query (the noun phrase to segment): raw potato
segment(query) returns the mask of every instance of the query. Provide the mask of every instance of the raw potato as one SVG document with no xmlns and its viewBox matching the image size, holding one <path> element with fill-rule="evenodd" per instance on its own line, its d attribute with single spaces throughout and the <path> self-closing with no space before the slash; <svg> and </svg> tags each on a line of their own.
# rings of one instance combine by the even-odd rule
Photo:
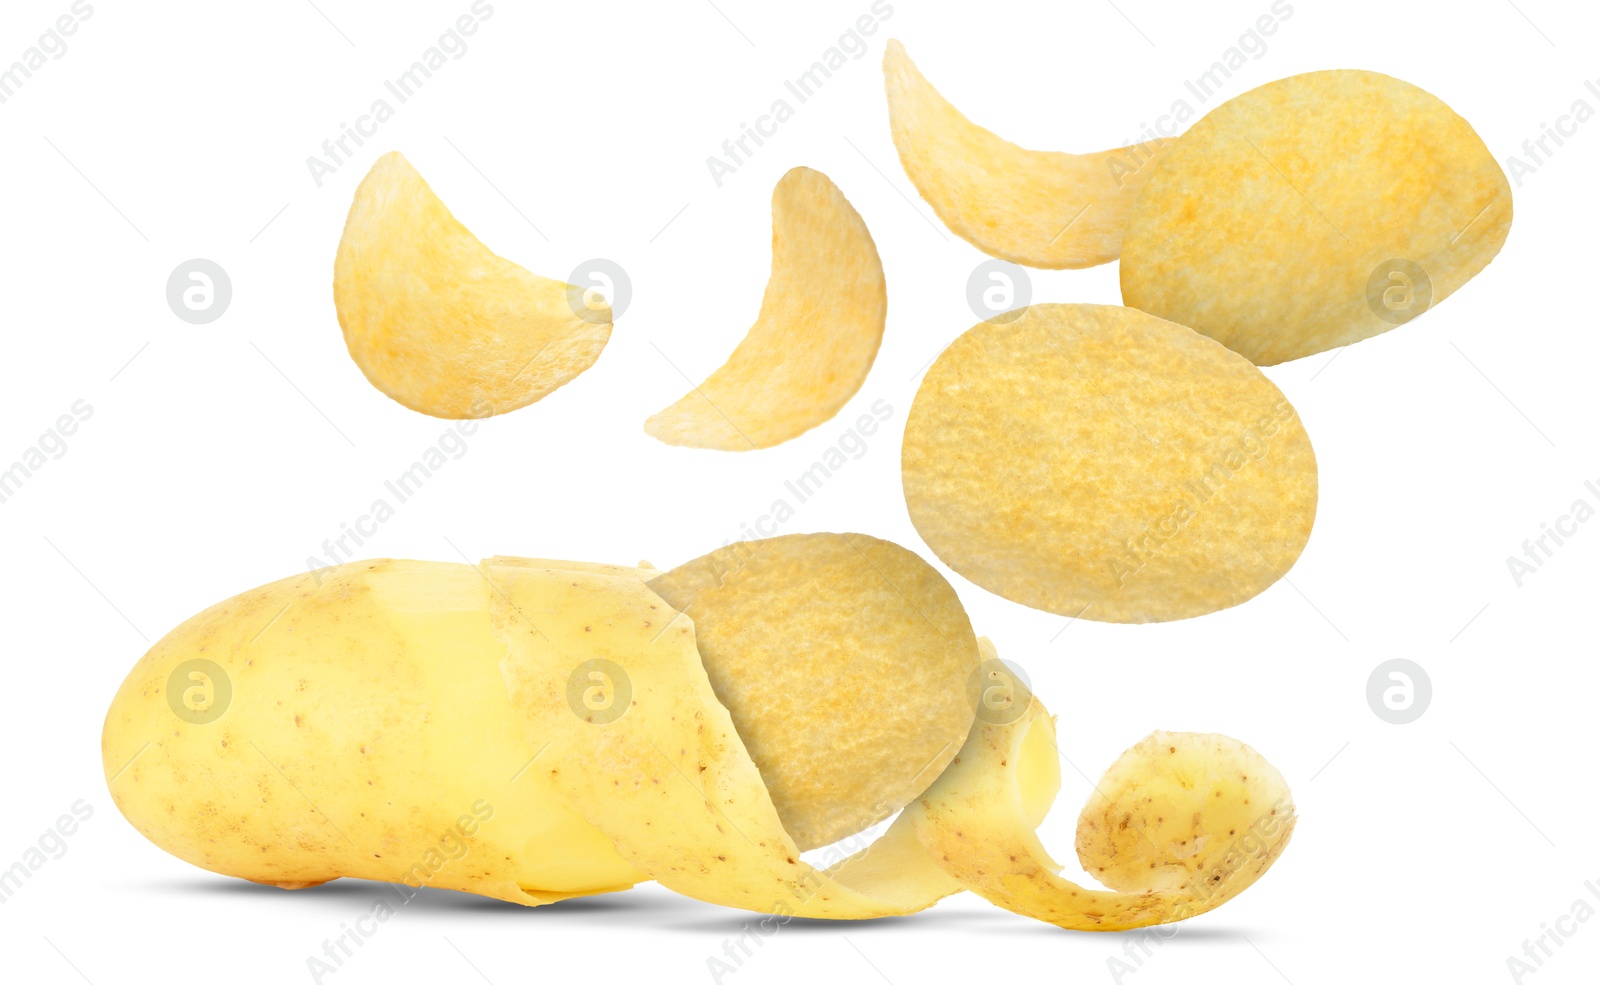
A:
<svg viewBox="0 0 1600 985">
<path fill-rule="evenodd" d="M 779 444 L 831 419 L 860 388 L 875 359 L 882 337 L 886 315 L 886 290 L 881 262 L 865 223 L 836 186 L 824 174 L 802 166 L 786 172 L 773 191 L 772 269 L 758 318 L 725 364 L 682 398 L 646 421 L 646 432 L 668 444 L 733 451 L 757 449 Z"/>
<path fill-rule="evenodd" d="M 712 688 L 736 722 L 763 722 L 762 731 L 740 730 L 784 827 L 802 850 L 830 844 L 883 819 L 922 791 L 944 770 L 965 739 L 974 715 L 964 687 L 978 665 L 976 639 L 959 599 L 942 576 L 918 556 L 894 544 L 859 534 L 799 534 L 725 547 L 648 582 L 650 588 L 691 621 Z M 850 756 L 840 756 L 839 735 L 849 735 Z"/>
<path fill-rule="evenodd" d="M 922 76 L 899 41 L 891 40 L 885 49 L 884 68 L 893 139 L 908 177 L 942 220 L 952 230 L 985 253 L 1025 265 L 1046 268 L 1082 268 L 1115 260 L 1120 253 L 1127 216 L 1145 181 L 1170 142 L 1161 138 L 1133 146 L 1084 155 L 1026 150 L 969 121 Z"/>
<path fill-rule="evenodd" d="M 374 386 L 407 407 L 439 418 L 480 418 L 512 411 L 541 399 L 592 365 L 610 338 L 610 307 L 595 304 L 582 288 L 535 275 L 491 252 L 451 214 L 412 166 L 396 151 L 379 158 L 356 192 L 335 261 L 334 297 L 349 354 Z"/>
<path fill-rule="evenodd" d="M 909 414 L 902 451 L 902 477 L 908 512 L 920 535 L 944 562 L 970 580 L 1008 599 L 1063 615 L 1110 622 L 1150 622 L 1192 617 L 1238 604 L 1267 588 L 1293 565 L 1310 536 L 1318 496 L 1315 458 L 1307 435 L 1283 394 L 1248 361 L 1186 328 L 1136 310 L 1098 305 L 1033 305 L 1005 323 L 982 322 L 954 341 L 927 371 Z"/>
<path fill-rule="evenodd" d="M 1369 71 L 1312 72 L 1269 83 L 1218 106 L 1178 139 L 1152 172 L 1129 217 L 1120 270 L 1124 303 L 1192 327 L 1261 365 L 1271 365 L 1369 338 L 1417 316 L 1462 286 L 1496 256 L 1512 224 L 1511 190 L 1499 165 L 1469 124 L 1436 97 L 1403 81 Z"/>
<path fill-rule="evenodd" d="M 540 747 L 526 744 L 499 670 L 506 648 L 492 633 L 489 586 L 477 568 L 463 564 L 379 560 L 347 565 L 333 574 L 304 574 L 254 589 L 197 614 L 159 641 L 132 670 L 112 704 L 103 733 L 103 756 L 111 795 L 124 815 L 146 837 L 177 857 L 216 872 L 296 889 L 345 876 L 454 889 L 530 904 L 627 886 L 646 878 L 618 857 L 609 842 L 562 802 L 537 770 L 523 769 Z M 219 719 L 206 725 L 180 721 L 169 706 L 169 678 L 185 661 L 204 658 L 220 666 L 234 693 Z M 478 820 L 470 838 L 455 830 L 462 815 Z M 464 843 L 465 857 L 448 859 Z"/>
<path fill-rule="evenodd" d="M 1086 813 L 1079 830 L 1110 817 L 1123 830 L 1184 839 L 1149 851 L 1151 860 L 1192 857 L 1210 867 L 1178 888 L 1164 866 L 1115 874 L 1126 893 L 1088 892 L 1060 879 L 1033 833 L 1060 785 L 1053 726 L 1044 707 L 1020 686 L 998 720 L 976 721 L 949 767 L 868 848 L 819 870 L 801 861 L 740 734 L 827 731 L 836 755 L 850 757 L 853 722 L 830 717 L 824 702 L 814 720 L 740 721 L 718 701 L 691 623 L 649 588 L 653 569 L 496 557 L 477 566 L 379 560 L 270 584 L 205 611 L 167 636 L 139 663 L 112 704 L 104 736 L 105 771 L 119 809 L 158 846 L 213 870 L 295 888 L 346 875 L 460 889 L 532 905 L 651 879 L 702 900 L 787 916 L 858 919 L 914 912 L 966 887 L 1020 913 L 1068 927 L 1114 929 L 1188 917 L 1232 896 L 1276 858 L 1293 822 L 1293 808 L 1275 773 L 1244 747 L 1221 737 L 1158 734 L 1125 755 L 1101 784 L 1113 803 Z M 191 721 L 171 691 L 194 660 L 209 660 L 234 693 L 207 721 Z M 1238 798 L 1270 803 L 1277 826 L 1248 859 L 1186 846 L 1224 844 L 1229 826 L 1261 830 L 1263 809 Z M 792 590 L 773 585 L 733 586 L 722 600 L 697 599 L 707 612 L 782 599 Z M 927 687 L 916 675 L 885 681 L 881 662 L 848 670 L 867 689 Z M 778 579 L 786 567 L 813 591 L 811 574 L 756 556 L 757 581 Z M 878 589 L 848 581 L 837 588 L 841 601 L 873 599 Z M 1167 826 L 1152 811 L 1192 807 L 1193 823 Z M 893 551 L 853 537 L 869 558 L 893 561 Z M 707 569 L 703 558 L 677 574 L 689 585 Z M 994 648 L 980 639 L 977 656 L 994 662 Z M 930 695 L 906 694 L 908 708 Z"/>
</svg>

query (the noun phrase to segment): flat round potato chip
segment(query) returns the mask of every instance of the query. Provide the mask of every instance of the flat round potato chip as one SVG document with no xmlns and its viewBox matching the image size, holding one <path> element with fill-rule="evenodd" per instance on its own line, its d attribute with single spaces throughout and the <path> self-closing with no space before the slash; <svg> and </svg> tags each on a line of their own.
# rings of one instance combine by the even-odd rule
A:
<svg viewBox="0 0 1600 985">
<path fill-rule="evenodd" d="M 987 254 L 1025 265 L 1052 269 L 1089 267 L 1118 258 L 1128 213 L 1154 163 L 1171 142 L 1160 138 L 1133 146 L 1082 155 L 1024 149 L 971 122 L 939 93 L 918 70 L 898 40 L 889 41 L 883 62 L 893 138 L 906 174 L 943 222 L 954 232 Z"/>
<path fill-rule="evenodd" d="M 1128 219 L 1120 273 L 1124 303 L 1192 327 L 1261 365 L 1270 365 L 1366 339 L 1409 321 L 1453 293 L 1495 258 L 1513 221 L 1511 191 L 1503 171 L 1470 125 L 1436 97 L 1405 82 L 1373 72 L 1342 70 L 1307 73 L 1269 83 L 1221 104 L 1182 135 L 1153 170 Z"/>
<path fill-rule="evenodd" d="M 591 366 L 607 343 L 611 329 L 610 308 L 595 305 L 580 288 L 536 275 L 492 253 L 451 214 L 414 168 L 396 151 L 381 157 L 357 189 L 335 260 L 334 297 L 349 353 L 373 385 L 403 405 L 431 416 L 454 419 L 479 418 L 511 411 L 541 399 Z"/>
<path fill-rule="evenodd" d="M 1150 622 L 1192 617 L 1238 604 L 1267 588 L 1292 566 L 1309 538 L 1317 502 L 1317 472 L 1312 446 L 1293 408 L 1274 385 L 1247 360 L 1187 328 L 1127 307 L 1047 304 L 1028 307 L 1006 323 L 982 322 L 962 335 L 938 357 L 920 386 L 907 422 L 902 453 L 903 490 L 913 524 L 938 557 L 962 575 L 1007 599 L 1059 614 L 1110 622 Z"/>
<path fill-rule="evenodd" d="M 938 776 L 965 741 L 974 716 L 966 685 L 979 663 L 976 639 L 961 602 L 946 580 L 922 558 L 892 543 L 861 534 L 797 534 L 727 546 L 650 580 L 649 587 L 690 619 L 713 691 L 732 717 L 788 831 L 803 850 L 828 844 L 864 829 L 900 809 Z"/>
<path fill-rule="evenodd" d="M 680 400 L 646 420 L 645 431 L 667 444 L 734 451 L 757 449 L 779 444 L 831 419 L 860 388 L 876 357 L 886 320 L 886 289 L 881 262 L 865 223 L 836 186 L 821 172 L 798 166 L 785 174 L 773 191 L 772 270 L 757 320 L 724 365 Z"/>
</svg>

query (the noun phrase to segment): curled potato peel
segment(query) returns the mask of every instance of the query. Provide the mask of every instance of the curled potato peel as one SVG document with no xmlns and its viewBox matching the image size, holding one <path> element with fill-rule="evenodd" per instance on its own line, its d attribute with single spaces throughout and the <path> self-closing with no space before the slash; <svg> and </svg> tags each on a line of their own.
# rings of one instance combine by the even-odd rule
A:
<svg viewBox="0 0 1600 985">
<path fill-rule="evenodd" d="M 1062 880 L 1033 833 L 1060 783 L 1051 717 L 1025 687 L 1013 685 L 977 719 L 950 765 L 870 846 L 822 871 L 803 862 L 731 713 L 717 698 L 690 621 L 649 588 L 654 569 L 497 557 L 477 566 L 371 561 L 315 584 L 310 575 L 270 585 L 212 608 L 161 641 L 130 676 L 107 717 L 105 771 L 118 806 L 156 844 L 207 868 L 292 888 L 346 875 L 409 882 L 407 861 L 432 849 L 470 791 L 496 808 L 468 839 L 472 847 L 422 881 L 532 905 L 651 879 L 698 899 L 761 912 L 832 919 L 861 919 L 916 912 L 965 887 L 1017 912 L 1076 929 L 1115 929 L 1183 918 L 1210 908 L 1248 885 L 1276 858 L 1293 824 L 1293 809 L 1280 777 L 1246 747 L 1222 737 L 1158 734 L 1127 753 L 1099 785 L 1108 803 L 1090 805 L 1080 823 L 1079 856 L 1121 893 L 1084 890 Z M 164 707 L 163 681 L 199 652 L 227 669 L 237 694 L 228 712 L 210 723 L 174 722 Z M 1255 856 L 1231 861 L 1223 846 L 1261 814 L 1280 819 Z"/>
</svg>

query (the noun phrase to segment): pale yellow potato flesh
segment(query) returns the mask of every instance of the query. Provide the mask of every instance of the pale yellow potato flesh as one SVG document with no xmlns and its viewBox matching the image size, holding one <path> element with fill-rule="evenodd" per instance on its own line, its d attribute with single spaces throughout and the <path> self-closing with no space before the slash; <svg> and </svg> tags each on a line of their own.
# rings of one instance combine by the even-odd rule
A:
<svg viewBox="0 0 1600 985">
<path fill-rule="evenodd" d="M 1007 599 L 1063 615 L 1110 622 L 1148 622 L 1188 618 L 1241 603 L 1269 587 L 1293 565 L 1310 537 L 1318 495 L 1313 448 L 1293 408 L 1278 389 L 1248 361 L 1194 331 L 1134 309 L 1093 305 L 1032 305 L 1003 323 L 982 322 L 954 341 L 928 370 L 909 413 L 902 450 L 902 481 L 910 518 L 931 549 L 958 574 Z"/>
<path fill-rule="evenodd" d="M 1232 739 L 1159 733 L 1126 754 L 1099 785 L 1112 802 L 1080 818 L 1080 851 L 1128 892 L 1085 891 L 1061 879 L 1033 833 L 1060 787 L 1051 717 L 1023 687 L 1002 724 L 976 721 L 950 766 L 869 847 L 848 856 L 831 849 L 823 870 L 803 862 L 740 735 L 817 723 L 736 721 L 716 696 L 691 624 L 648 587 L 653 569 L 520 558 L 492 558 L 478 566 L 378 560 L 267 585 L 205 611 L 164 638 L 136 667 L 111 705 L 103 738 L 104 770 L 118 808 L 156 845 L 208 869 L 293 889 L 350 875 L 394 882 L 402 905 L 410 885 L 452 888 L 534 905 L 653 879 L 700 900 L 785 916 L 856 919 L 911 913 L 966 887 L 1009 909 L 1070 928 L 1110 930 L 1188 917 L 1229 898 L 1275 860 L 1293 820 L 1292 805 L 1275 772 Z M 216 720 L 197 725 L 178 716 L 167 691 L 175 672 L 202 655 L 231 680 L 233 697 Z M 1137 860 L 1196 859 L 1211 867 L 1176 887 L 1168 866 L 1116 865 L 1130 851 Z M 1243 857 L 1188 846 L 1224 844 L 1247 819 L 1265 841 Z M 1258 825 L 1254 803 L 1271 804 L 1281 827 L 1268 834 Z M 1193 821 L 1169 825 L 1157 812 L 1192 807 Z M 601 694 L 575 698 L 574 681 L 602 681 Z M 848 721 L 833 738 L 839 755 L 850 755 Z M 1144 832 L 1161 846 L 1129 846 L 1127 831 Z M 593 661 L 608 661 L 605 675 L 580 678 Z M 1094 836 L 1104 819 L 1116 822 L 1109 839 Z M 986 639 L 978 655 L 997 659 Z"/>
<path fill-rule="evenodd" d="M 595 363 L 611 332 L 611 310 L 574 285 L 535 275 L 490 251 L 452 215 L 415 169 L 396 151 L 379 159 L 357 189 L 336 256 L 334 286 L 336 308 L 349 353 L 373 386 L 407 407 L 439 418 L 480 418 L 512 411 L 541 399 Z"/>
<path fill-rule="evenodd" d="M 1151 173 L 1128 218 L 1120 273 L 1123 302 L 1203 332 L 1260 365 L 1271 365 L 1370 338 L 1435 306 L 1487 265 L 1503 245 L 1512 222 L 1512 191 L 1501 168 L 1472 127 L 1439 99 L 1403 81 L 1369 71 L 1338 70 L 1303 74 L 1266 84 L 1219 105 L 1179 138 Z M 1414 265 L 1395 277 L 1382 265 L 1404 261 Z"/>
<path fill-rule="evenodd" d="M 826 175 L 800 166 L 785 174 L 773 191 L 772 269 L 757 320 L 726 362 L 680 400 L 646 420 L 645 431 L 666 444 L 733 451 L 765 448 L 789 440 L 832 418 L 860 388 L 876 357 L 886 320 L 886 285 L 877 249 L 861 217 Z"/>
<path fill-rule="evenodd" d="M 1145 181 L 1171 142 L 1161 138 L 1123 148 L 1083 154 L 1029 150 L 1018 146 L 971 122 L 936 90 L 919 71 L 899 41 L 891 40 L 886 47 L 884 67 L 892 136 L 907 176 L 947 227 L 987 254 L 1029 266 L 1054 269 L 1090 267 L 1119 257 L 1128 214 Z"/>
<path fill-rule="evenodd" d="M 646 878 L 619 858 L 609 842 L 559 799 L 537 771 L 523 769 L 540 747 L 528 745 L 500 675 L 505 648 L 493 635 L 489 615 L 490 589 L 482 574 L 470 565 L 377 559 L 320 575 L 304 574 L 262 586 L 205 610 L 166 635 L 139 661 L 113 700 L 102 735 L 103 759 L 112 799 L 134 827 L 167 852 L 211 871 L 295 889 L 345 876 L 466 891 L 530 905 L 625 886 Z M 177 718 L 168 703 L 169 675 L 183 663 L 208 658 L 232 681 L 232 701 L 217 721 L 194 725 Z M 476 803 L 492 813 L 469 838 L 451 832 Z"/>
<path fill-rule="evenodd" d="M 977 643 L 961 601 L 943 577 L 920 557 L 892 543 L 861 534 L 798 534 L 727 546 L 650 580 L 649 587 L 691 621 L 713 691 L 736 723 L 761 723 L 761 728 L 740 733 L 785 828 L 802 850 L 830 844 L 884 819 L 925 789 L 945 768 L 965 739 L 975 713 L 965 693 L 967 680 L 978 667 Z"/>
</svg>

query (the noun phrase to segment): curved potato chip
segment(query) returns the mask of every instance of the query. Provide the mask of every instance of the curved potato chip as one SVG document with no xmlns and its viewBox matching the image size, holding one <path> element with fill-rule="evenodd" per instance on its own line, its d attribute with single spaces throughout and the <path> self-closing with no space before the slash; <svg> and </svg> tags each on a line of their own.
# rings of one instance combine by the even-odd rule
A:
<svg viewBox="0 0 1600 985">
<path fill-rule="evenodd" d="M 1089 305 L 1033 305 L 1003 324 L 983 321 L 957 339 L 928 370 L 908 417 L 902 451 L 902 478 L 910 519 L 929 546 L 950 567 L 995 594 L 1048 612 L 1109 622 L 1148 622 L 1191 617 L 1238 604 L 1270 586 L 1292 566 L 1309 538 L 1317 499 L 1316 464 L 1310 441 L 1283 394 L 1248 361 L 1189 329 L 1130 308 Z"/>
<path fill-rule="evenodd" d="M 920 557 L 892 543 L 860 534 L 799 534 L 730 545 L 650 580 L 649 587 L 691 620 L 713 692 L 735 721 L 785 828 L 802 850 L 833 843 L 887 817 L 925 789 L 952 759 L 968 733 L 973 716 L 965 684 L 978 665 L 976 640 L 961 602 L 944 578 Z"/>
<path fill-rule="evenodd" d="M 1366 339 L 1409 321 L 1451 294 L 1495 258 L 1513 220 L 1511 191 L 1503 171 L 1470 125 L 1439 99 L 1408 83 L 1373 72 L 1342 70 L 1308 73 L 1269 83 L 1219 105 L 1180 137 L 1151 174 L 1129 217 L 1120 274 L 1124 303 L 1192 327 L 1261 365 L 1270 365 Z"/>
<path fill-rule="evenodd" d="M 645 431 L 667 444 L 735 451 L 769 447 L 788 440 L 832 418 L 859 389 L 873 363 L 881 341 L 886 315 L 886 292 L 881 262 L 865 223 L 835 185 L 821 172 L 799 166 L 786 173 L 773 190 L 772 270 L 757 320 L 726 362 L 690 393 L 646 421 Z"/>
<path fill-rule="evenodd" d="M 1160 137 L 1135 146 L 1082 155 L 1024 149 L 969 121 L 924 78 L 897 39 L 886 46 L 884 69 L 893 139 L 908 177 L 941 219 L 953 231 L 987 254 L 1025 265 L 1051 269 L 1089 267 L 1118 258 L 1129 211 L 1154 163 L 1171 142 Z"/>
<path fill-rule="evenodd" d="M 582 289 L 533 274 L 491 252 L 451 214 L 413 167 L 396 151 L 379 159 L 357 189 L 335 260 L 334 298 L 349 353 L 373 385 L 403 405 L 434 417 L 462 419 L 505 413 L 541 399 L 592 365 L 610 338 L 610 307 L 582 304 Z"/>
</svg>

